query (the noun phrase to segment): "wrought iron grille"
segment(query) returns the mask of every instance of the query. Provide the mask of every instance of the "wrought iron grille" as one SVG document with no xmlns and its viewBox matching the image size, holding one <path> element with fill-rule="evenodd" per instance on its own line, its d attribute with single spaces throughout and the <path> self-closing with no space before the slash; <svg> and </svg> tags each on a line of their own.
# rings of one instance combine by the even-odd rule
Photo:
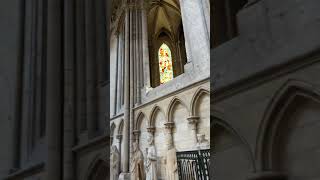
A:
<svg viewBox="0 0 320 180">
<path fill-rule="evenodd" d="M 210 150 L 209 149 L 205 150 L 193 151 L 177 152 L 177 159 L 178 167 L 179 179 L 182 180 L 209 180 L 210 155 Z"/>
</svg>

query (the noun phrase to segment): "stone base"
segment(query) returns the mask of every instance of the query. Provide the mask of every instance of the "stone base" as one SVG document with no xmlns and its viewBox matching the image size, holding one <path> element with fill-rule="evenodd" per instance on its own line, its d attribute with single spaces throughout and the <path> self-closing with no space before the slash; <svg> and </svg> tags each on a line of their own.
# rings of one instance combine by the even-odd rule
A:
<svg viewBox="0 0 320 180">
<path fill-rule="evenodd" d="M 130 180 L 130 173 L 121 173 L 119 176 L 119 180 Z"/>
</svg>

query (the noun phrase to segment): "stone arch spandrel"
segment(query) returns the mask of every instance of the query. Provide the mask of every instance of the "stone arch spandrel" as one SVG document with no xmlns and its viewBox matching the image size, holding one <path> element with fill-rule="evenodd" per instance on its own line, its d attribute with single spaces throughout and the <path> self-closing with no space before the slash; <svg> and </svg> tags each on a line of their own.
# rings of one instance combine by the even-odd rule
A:
<svg viewBox="0 0 320 180">
<path fill-rule="evenodd" d="M 189 111 L 188 107 L 181 99 L 177 97 L 173 97 L 168 106 L 168 108 L 166 114 L 167 118 L 166 116 L 168 122 L 173 122 L 172 113 L 173 115 L 173 110 L 177 104 L 179 104 L 183 106 L 186 110 L 187 112 L 187 116 L 189 113 Z M 188 120 L 186 119 L 185 119 L 186 121 Z"/>
<path fill-rule="evenodd" d="M 196 110 L 197 104 L 199 100 L 200 97 L 204 95 L 206 95 L 210 96 L 210 91 L 204 88 L 201 87 L 197 89 L 193 96 L 191 100 L 190 107 L 190 116 L 196 116 L 197 114 Z M 210 107 L 210 104 L 207 105 Z"/>
<path fill-rule="evenodd" d="M 315 161 L 307 170 L 303 168 L 297 168 L 295 164 L 300 166 L 307 167 L 309 164 L 304 164 L 311 155 L 316 152 L 310 149 L 317 149 L 315 148 L 309 148 L 312 144 L 316 147 L 319 143 L 313 138 L 320 129 L 320 125 L 316 117 L 320 116 L 320 93 L 319 88 L 309 83 L 297 80 L 289 80 L 275 92 L 275 94 L 268 105 L 261 123 L 257 140 L 257 145 L 256 152 L 260 171 L 269 170 L 282 173 L 281 172 L 286 171 L 289 180 L 291 176 L 298 176 L 304 179 L 312 178 L 312 173 L 318 173 L 313 171 L 319 161 Z M 300 162 L 298 162 L 300 155 L 302 158 Z M 290 157 L 295 153 L 294 157 Z M 309 137 L 306 139 L 303 137 Z"/>
<path fill-rule="evenodd" d="M 122 135 L 123 133 L 123 129 L 124 121 L 125 120 L 121 119 L 119 124 L 118 127 L 118 135 Z"/>
<path fill-rule="evenodd" d="M 240 179 L 246 179 L 250 173 L 255 171 L 255 164 L 254 157 L 249 145 L 245 139 L 231 126 L 226 122 L 216 117 L 212 116 L 211 119 L 211 137 L 212 135 L 211 144 L 211 149 L 213 150 L 213 154 L 211 156 L 211 161 L 215 163 L 210 168 L 214 174 L 210 174 L 210 177 L 214 177 L 216 179 L 223 179 L 227 180 Z"/>
<path fill-rule="evenodd" d="M 115 132 L 116 126 L 114 122 L 112 122 L 110 128 L 110 136 L 112 140 L 111 144 L 112 142 L 112 146 L 113 145 L 115 141 L 117 133 L 116 135 Z"/>
<path fill-rule="evenodd" d="M 88 169 L 88 170 L 84 179 L 85 180 L 104 180 L 108 179 L 110 174 L 109 175 L 110 170 L 109 165 L 108 158 L 105 157 L 99 154 L 100 155 L 95 156 L 95 157 L 91 163 L 89 164 Z"/>
<path fill-rule="evenodd" d="M 188 121 L 187 119 L 189 115 L 189 111 L 187 106 L 184 103 L 184 102 L 179 99 L 175 97 L 176 98 L 173 98 L 169 105 L 167 117 L 168 117 L 168 122 L 174 122 L 173 134 L 173 138 L 174 146 L 176 147 L 177 151 L 185 151 L 193 149 L 195 146 L 193 138 L 192 133 L 190 133 L 190 129 L 188 125 Z"/>
<path fill-rule="evenodd" d="M 151 127 L 155 127 L 156 121 L 156 117 L 157 113 L 162 113 L 165 117 L 165 114 L 161 107 L 157 105 L 155 105 L 152 109 L 150 113 L 149 120 L 150 120 L 149 122 L 149 126 Z"/>
<path fill-rule="evenodd" d="M 143 120 L 147 118 L 145 114 L 143 112 L 139 112 L 135 119 L 135 121 L 133 129 L 136 130 L 140 130 L 140 127 Z M 148 121 L 147 119 L 146 121 Z"/>
<path fill-rule="evenodd" d="M 210 142 L 210 95 L 209 90 L 203 89 L 205 88 L 200 87 L 195 93 L 191 101 L 190 106 L 190 111 L 191 117 L 199 117 L 199 120 L 197 124 L 197 133 L 200 134 L 204 134 L 206 139 L 208 139 Z"/>
<path fill-rule="evenodd" d="M 147 118 L 144 113 L 140 112 L 138 116 L 137 117 L 136 131 L 140 132 L 135 136 L 138 136 L 139 146 L 140 149 L 143 153 L 144 157 L 146 157 L 146 149 L 148 146 L 147 138 L 149 134 L 147 130 L 149 122 Z"/>
</svg>

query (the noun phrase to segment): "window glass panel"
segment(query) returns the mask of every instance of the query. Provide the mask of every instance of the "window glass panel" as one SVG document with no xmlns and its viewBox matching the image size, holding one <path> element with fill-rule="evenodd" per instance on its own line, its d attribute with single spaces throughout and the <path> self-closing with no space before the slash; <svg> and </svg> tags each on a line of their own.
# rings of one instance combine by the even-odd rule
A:
<svg viewBox="0 0 320 180">
<path fill-rule="evenodd" d="M 172 58 L 171 51 L 169 47 L 164 43 L 160 46 L 158 53 L 159 62 L 160 80 L 160 84 L 166 83 L 167 82 L 173 79 L 173 73 Z"/>
</svg>

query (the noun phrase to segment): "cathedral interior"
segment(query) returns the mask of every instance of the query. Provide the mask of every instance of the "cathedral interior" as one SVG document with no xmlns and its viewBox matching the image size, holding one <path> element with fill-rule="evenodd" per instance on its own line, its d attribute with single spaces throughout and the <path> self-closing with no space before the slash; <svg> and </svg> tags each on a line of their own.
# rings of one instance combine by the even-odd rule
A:
<svg viewBox="0 0 320 180">
<path fill-rule="evenodd" d="M 0 56 L 0 143 L 0 180 L 124 180 L 128 179 L 165 180 L 209 180 L 320 180 L 319 136 L 320 94 L 320 57 L 319 53 L 320 41 L 320 1 L 314 0 L 137 0 L 1 0 L 0 5 Z"/>
<path fill-rule="evenodd" d="M 210 0 L 194 1 L 164 0 L 157 0 L 143 1 L 139 0 L 125 1 L 114 0 L 112 4 L 110 47 L 110 76 L 115 78 L 110 78 L 110 111 L 111 143 L 110 171 L 111 179 L 161 179 L 166 180 L 198 178 L 194 171 L 198 171 L 204 178 L 209 178 L 210 144 L 210 16 Z M 186 164 L 188 156 L 194 156 L 192 168 L 188 170 Z M 201 156 L 205 157 L 205 162 L 199 161 Z M 195 169 L 201 164 L 202 169 Z"/>
</svg>

